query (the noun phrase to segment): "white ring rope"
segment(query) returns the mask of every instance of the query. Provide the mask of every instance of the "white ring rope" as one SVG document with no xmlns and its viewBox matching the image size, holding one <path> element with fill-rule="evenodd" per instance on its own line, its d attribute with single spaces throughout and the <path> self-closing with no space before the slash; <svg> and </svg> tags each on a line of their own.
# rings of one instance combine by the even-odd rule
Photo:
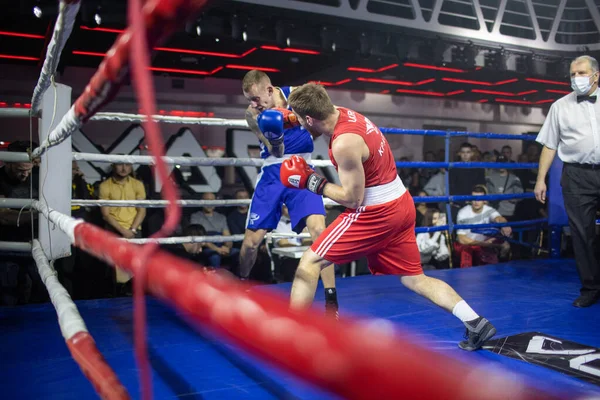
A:
<svg viewBox="0 0 600 400">
<path fill-rule="evenodd" d="M 39 274 L 47 289 L 50 299 L 56 310 L 58 318 L 60 330 L 66 341 L 70 339 L 79 332 L 88 332 L 87 328 L 73 301 L 68 293 L 58 280 L 56 271 L 50 265 L 44 253 L 38 240 L 33 239 L 32 254 L 37 266 Z"/>
<path fill-rule="evenodd" d="M 158 122 L 178 124 L 186 124 L 210 126 L 219 126 L 233 128 L 243 128 L 248 129 L 248 125 L 245 119 L 204 118 L 186 117 L 175 116 L 153 115 L 152 119 Z M 131 122 L 145 122 L 146 120 L 145 116 L 140 114 L 132 114 L 117 112 L 99 112 L 90 118 L 90 120 L 95 121 Z"/>
<path fill-rule="evenodd" d="M 214 243 L 233 242 L 239 242 L 244 240 L 244 234 L 226 236 L 221 235 L 207 236 L 190 236 L 172 237 L 156 239 L 122 239 L 131 243 L 140 244 L 151 243 L 168 244 L 201 243 L 206 242 Z M 265 234 L 265 239 L 270 240 L 274 239 L 293 238 L 309 238 L 311 237 L 309 233 L 302 233 L 298 234 L 294 233 L 281 233 L 274 232 Z"/>
<path fill-rule="evenodd" d="M 63 0 L 61 0 L 59 6 L 59 12 L 51 40 L 47 48 L 46 56 L 38 81 L 34 90 L 31 105 L 31 115 L 37 115 L 40 111 L 41 103 L 43 94 L 48 88 L 50 84 L 51 78 L 56 72 L 62 51 L 72 31 L 74 23 L 80 7 L 80 2 L 78 1 L 68 4 Z"/>
<path fill-rule="evenodd" d="M 62 118 L 54 130 L 52 130 L 44 141 L 32 153 L 33 158 L 41 156 L 47 148 L 60 144 L 64 140 L 82 126 L 82 119 L 77 117 L 74 106 L 72 106 L 69 110 Z"/>
<path fill-rule="evenodd" d="M 41 213 L 50 221 L 57 225 L 59 229 L 66 233 L 70 240 L 73 244 L 75 240 L 74 233 L 75 227 L 84 221 L 75 219 L 67 215 L 61 213 L 49 207 L 43 203 L 39 201 L 33 201 L 32 208 L 36 209 Z"/>
<path fill-rule="evenodd" d="M 72 206 L 97 207 L 128 207 L 151 208 L 165 208 L 169 202 L 165 200 L 90 200 L 74 199 L 70 201 Z M 176 203 L 182 207 L 228 207 L 249 206 L 251 203 L 251 199 L 228 199 L 224 200 L 180 200 Z M 28 199 L 6 198 L 0 198 L 0 209 L 5 208 L 27 208 L 31 207 L 35 200 Z M 328 198 L 323 198 L 324 205 L 340 205 Z"/>
<path fill-rule="evenodd" d="M 164 200 L 72 200 L 70 204 L 80 206 L 90 206 L 95 207 L 99 206 L 114 207 L 129 207 L 152 208 L 162 208 L 167 206 L 168 201 Z M 183 207 L 226 207 L 247 206 L 251 204 L 251 199 L 228 199 L 224 200 L 180 200 L 176 203 Z M 339 205 L 339 204 L 328 198 L 323 198 L 324 205 Z M 2 200 L 0 198 L 0 205 L 2 204 Z"/>
<path fill-rule="evenodd" d="M 218 158 L 196 157 L 171 157 L 167 156 L 162 158 L 165 163 L 173 165 L 188 166 L 249 166 L 262 167 L 265 161 L 258 158 Z M 112 155 L 92 153 L 81 153 L 73 152 L 73 160 L 80 161 L 107 163 L 125 163 L 141 165 L 154 165 L 154 160 L 153 156 L 135 155 Z M 330 160 L 310 160 L 309 164 L 319 167 L 329 167 L 333 165 Z"/>
</svg>

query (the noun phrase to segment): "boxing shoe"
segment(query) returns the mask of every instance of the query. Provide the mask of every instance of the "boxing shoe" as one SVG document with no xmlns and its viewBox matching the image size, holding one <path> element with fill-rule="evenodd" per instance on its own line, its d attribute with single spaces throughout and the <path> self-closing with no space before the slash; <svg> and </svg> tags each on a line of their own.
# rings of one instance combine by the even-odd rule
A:
<svg viewBox="0 0 600 400">
<path fill-rule="evenodd" d="M 477 350 L 489 339 L 495 335 L 496 329 L 488 320 L 482 317 L 478 317 L 477 319 L 471 321 L 463 322 L 466 328 L 465 339 L 468 339 L 459 343 L 459 347 L 464 350 L 471 351 Z"/>
</svg>

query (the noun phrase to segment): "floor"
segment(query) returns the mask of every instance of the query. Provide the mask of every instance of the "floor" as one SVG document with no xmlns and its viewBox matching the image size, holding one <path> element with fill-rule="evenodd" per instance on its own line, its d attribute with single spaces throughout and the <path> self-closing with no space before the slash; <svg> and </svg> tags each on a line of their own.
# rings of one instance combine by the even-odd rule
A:
<svg viewBox="0 0 600 400">
<path fill-rule="evenodd" d="M 600 348 L 600 303 L 585 309 L 573 308 L 571 302 L 578 295 L 579 283 L 573 260 L 537 260 L 528 262 L 514 262 L 483 267 L 437 271 L 427 271 L 429 275 L 443 279 L 455 288 L 477 312 L 492 321 L 498 329 L 498 338 L 525 332 L 539 332 L 592 347 Z M 243 354 L 233 346 L 189 328 L 173 310 L 149 298 L 148 305 L 149 345 L 154 377 L 154 394 L 156 399 L 331 399 L 335 397 Z M 532 385 L 563 390 L 591 392 L 600 397 L 600 386 L 547 368 L 497 354 L 490 349 L 469 353 L 458 349 L 457 342 L 462 339 L 463 327 L 459 321 L 401 286 L 397 278 L 389 276 L 361 276 L 338 280 L 338 293 L 341 313 L 385 318 L 414 333 L 414 340 L 425 341 L 434 349 L 469 362 L 496 365 L 520 374 Z M 83 399 L 96 398 L 94 391 L 71 358 L 58 328 L 56 315 L 50 304 L 0 309 L 0 397 L 4 399 Z M 139 398 L 137 376 L 132 343 L 132 307 L 130 298 L 119 298 L 77 302 L 79 309 L 100 350 L 134 398 Z M 259 289 L 280 291 L 286 296 L 291 285 L 281 284 Z M 319 289 L 315 308 L 322 309 L 323 290 Z M 600 368 L 596 361 L 592 366 L 599 376 Z"/>
</svg>

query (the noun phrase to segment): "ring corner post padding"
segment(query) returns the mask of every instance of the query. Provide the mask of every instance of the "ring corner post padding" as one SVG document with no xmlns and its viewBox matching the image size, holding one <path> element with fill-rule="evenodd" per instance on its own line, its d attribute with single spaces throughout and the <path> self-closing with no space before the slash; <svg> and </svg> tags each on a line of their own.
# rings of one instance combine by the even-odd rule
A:
<svg viewBox="0 0 600 400">
<path fill-rule="evenodd" d="M 72 153 L 71 136 L 59 144 L 48 149 L 42 156 L 40 163 L 39 186 L 40 201 L 44 202 L 53 209 L 67 215 L 71 216 L 72 168 Z M 56 84 L 49 87 L 43 95 L 42 104 L 42 115 L 39 122 L 39 142 L 43 142 L 71 107 L 71 87 L 61 84 Z M 71 242 L 68 236 L 59 229 L 53 229 L 53 223 L 48 221 L 40 212 L 38 222 L 39 233 L 38 235 L 41 246 L 46 256 L 50 260 L 66 257 L 71 254 Z"/>
<path fill-rule="evenodd" d="M 563 165 L 562 161 L 556 156 L 550 168 L 549 174 L 547 195 L 548 201 L 548 224 L 550 228 L 550 232 L 551 238 L 550 242 L 551 258 L 560 258 L 560 240 L 563 226 L 568 226 L 568 219 L 565 208 L 561 185 L 561 180 Z"/>
</svg>

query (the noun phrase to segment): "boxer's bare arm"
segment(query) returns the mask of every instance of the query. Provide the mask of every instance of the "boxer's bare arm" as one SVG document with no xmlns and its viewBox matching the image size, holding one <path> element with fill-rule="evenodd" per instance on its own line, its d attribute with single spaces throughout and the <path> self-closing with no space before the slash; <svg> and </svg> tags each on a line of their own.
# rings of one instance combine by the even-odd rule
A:
<svg viewBox="0 0 600 400">
<path fill-rule="evenodd" d="M 332 150 L 333 156 L 338 165 L 338 173 L 341 185 L 336 185 L 329 182 L 324 188 L 323 194 L 335 201 L 349 208 L 358 208 L 362 203 L 364 198 L 365 184 L 365 175 L 363 166 L 363 162 L 368 156 L 369 151 L 362 137 L 355 134 L 346 134 L 337 138 L 332 145 Z"/>
<path fill-rule="evenodd" d="M 256 119 L 257 115 L 260 113 L 250 106 L 249 106 L 245 113 L 245 117 L 247 122 L 250 129 L 267 148 L 270 153 L 277 157 L 281 157 L 283 155 L 284 147 L 282 144 L 280 147 L 281 149 L 280 154 L 273 154 L 273 149 L 270 143 L 262 133 L 259 128 Z"/>
</svg>

